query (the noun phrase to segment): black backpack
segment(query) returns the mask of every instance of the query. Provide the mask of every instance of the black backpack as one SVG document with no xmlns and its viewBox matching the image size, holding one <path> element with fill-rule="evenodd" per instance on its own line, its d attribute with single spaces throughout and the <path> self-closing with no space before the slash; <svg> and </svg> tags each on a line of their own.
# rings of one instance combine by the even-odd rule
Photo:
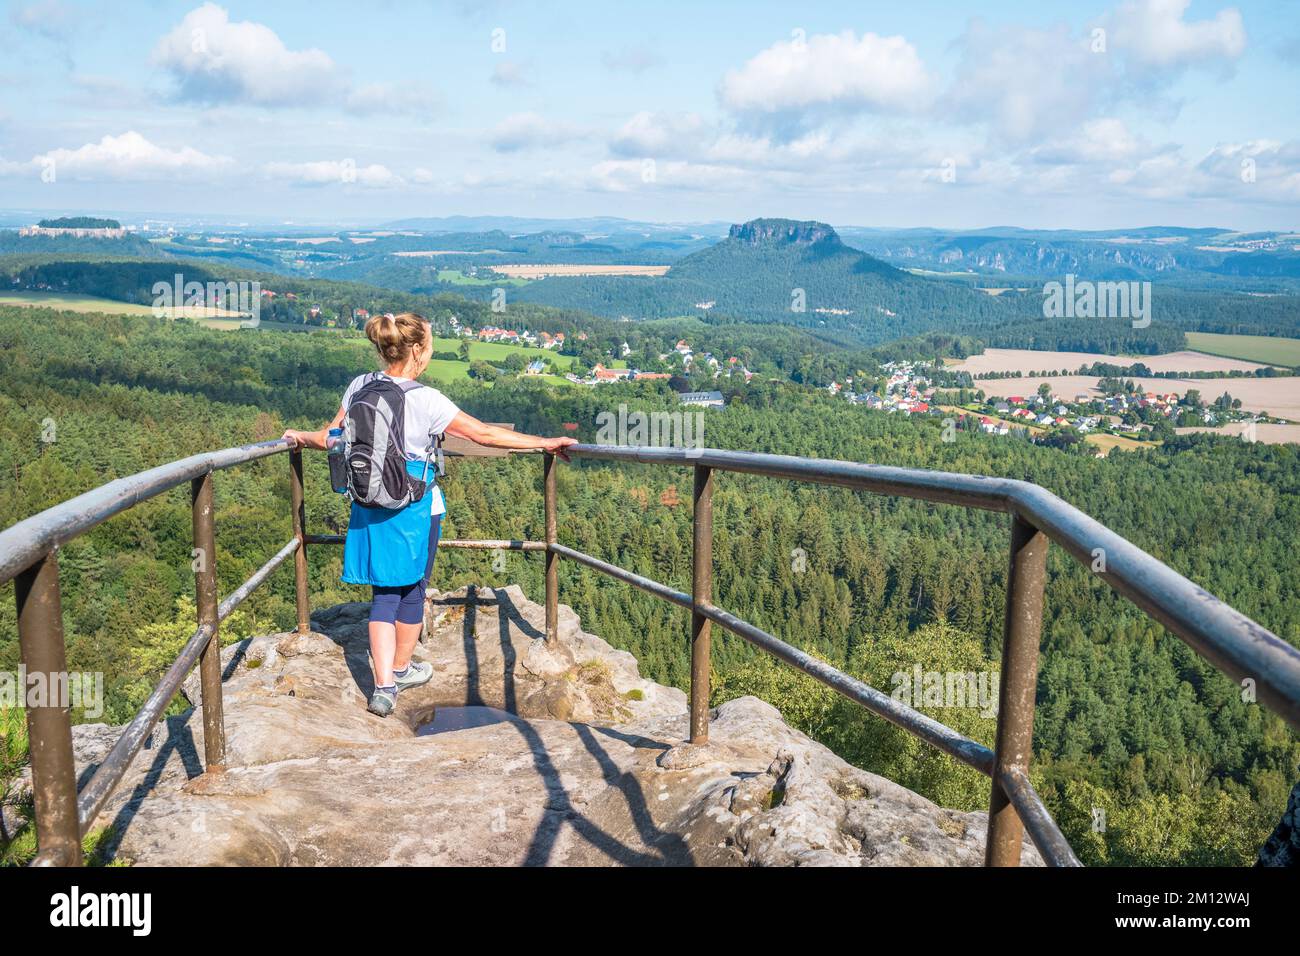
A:
<svg viewBox="0 0 1300 956">
<path fill-rule="evenodd" d="M 359 506 L 397 510 L 422 498 L 428 485 L 429 459 L 421 479 L 414 478 L 407 472 L 405 454 L 405 400 L 407 392 L 423 386 L 414 381 L 399 383 L 375 373 L 352 395 L 343 420 L 344 432 L 347 493 Z M 440 442 L 441 436 L 430 433 L 430 456 Z"/>
</svg>

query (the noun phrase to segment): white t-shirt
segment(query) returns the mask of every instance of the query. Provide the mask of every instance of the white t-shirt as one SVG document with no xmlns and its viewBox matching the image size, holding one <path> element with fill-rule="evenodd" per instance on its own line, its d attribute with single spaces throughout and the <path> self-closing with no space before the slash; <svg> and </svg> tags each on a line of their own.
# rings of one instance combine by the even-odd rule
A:
<svg viewBox="0 0 1300 956">
<path fill-rule="evenodd" d="M 407 461 L 424 461 L 429 453 L 430 433 L 442 434 L 461 410 L 440 391 L 431 387 L 422 385 L 405 393 L 405 443 L 404 454 Z M 408 378 L 391 376 L 381 372 L 364 374 L 354 378 L 345 391 L 340 405 L 346 409 L 354 393 L 374 375 L 379 375 L 398 384 L 409 382 Z M 445 514 L 445 504 L 440 490 L 435 487 L 432 502 L 432 514 L 437 515 Z"/>
</svg>

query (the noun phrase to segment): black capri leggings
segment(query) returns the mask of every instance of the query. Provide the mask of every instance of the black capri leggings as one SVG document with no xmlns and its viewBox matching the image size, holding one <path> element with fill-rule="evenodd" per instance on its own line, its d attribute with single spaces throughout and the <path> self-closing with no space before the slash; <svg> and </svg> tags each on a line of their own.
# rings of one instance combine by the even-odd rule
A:
<svg viewBox="0 0 1300 956">
<path fill-rule="evenodd" d="M 372 588 L 372 601 L 369 618 L 370 622 L 413 624 L 422 623 L 427 585 L 433 566 L 440 534 L 441 515 L 435 515 L 432 519 L 430 531 L 429 554 L 424 575 L 413 584 L 402 586 L 376 586 Z"/>
</svg>

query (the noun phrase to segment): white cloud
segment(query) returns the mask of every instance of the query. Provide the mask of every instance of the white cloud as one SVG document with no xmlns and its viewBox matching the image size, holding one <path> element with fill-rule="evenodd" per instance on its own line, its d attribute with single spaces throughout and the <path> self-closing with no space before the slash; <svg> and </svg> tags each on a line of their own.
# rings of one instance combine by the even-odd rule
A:
<svg viewBox="0 0 1300 956">
<path fill-rule="evenodd" d="M 174 75 L 181 98 L 202 102 L 243 102 L 264 106 L 289 106 L 321 103 L 342 95 L 344 84 L 338 68 L 326 52 L 316 49 L 290 51 L 273 29 L 251 21 L 231 21 L 225 9 L 209 2 L 189 12 L 172 31 L 163 37 L 154 50 L 153 61 Z"/>
<path fill-rule="evenodd" d="M 1246 46 L 1246 34 L 1241 15 L 1234 7 L 1221 10 L 1212 18 L 1189 22 L 1184 19 L 1190 0 L 1125 0 L 1107 20 L 1108 42 L 1144 67 L 1169 68 L 1191 64 L 1234 60 L 1242 54 Z"/>
<path fill-rule="evenodd" d="M 32 173 L 33 169 L 31 163 L 22 163 L 9 161 L 0 156 L 0 177 L 15 177 Z"/>
<path fill-rule="evenodd" d="M 898 155 L 901 151 L 877 137 L 865 142 L 861 136 L 842 133 L 833 136 L 825 130 L 813 130 L 793 138 L 776 137 L 733 130 L 706 120 L 697 113 L 654 113 L 643 111 L 632 116 L 614 133 L 609 142 L 610 152 L 617 157 L 680 160 L 714 166 L 727 166 L 737 170 L 780 169 L 801 169 L 811 174 L 828 162 L 859 161 L 871 156 Z M 907 157 L 915 162 L 916 155 L 913 150 Z"/>
<path fill-rule="evenodd" d="M 732 189 L 743 183 L 740 171 L 732 167 L 675 161 L 662 162 L 647 160 L 606 160 L 593 165 L 588 172 L 585 185 L 594 191 L 624 193 L 640 189 L 668 188 L 672 189 L 709 190 Z"/>
<path fill-rule="evenodd" d="M 962 53 L 952 80 L 939 105 L 944 118 L 985 122 L 996 139 L 1011 143 L 1047 142 L 1125 103 L 1167 120 L 1177 114 L 1180 103 L 1161 92 L 1180 71 L 1189 67 L 1228 67 L 1245 49 L 1245 34 L 1240 15 L 1234 8 L 1222 9 L 1213 18 L 1194 21 L 1184 19 L 1189 0 L 1126 0 L 1119 7 L 1094 22 L 1095 26 L 1076 33 L 1064 24 L 1046 29 L 991 25 L 981 20 L 972 20 L 954 46 Z"/>
<path fill-rule="evenodd" d="M 699 156 L 703 142 L 715 139 L 717 134 L 697 113 L 656 113 L 641 111 L 632 116 L 614 135 L 609 143 L 611 151 L 621 156 L 634 157 L 654 156 L 663 157 Z"/>
<path fill-rule="evenodd" d="M 532 85 L 531 72 L 531 67 L 520 62 L 508 60 L 502 60 L 497 62 L 489 78 L 494 85 L 505 87 L 519 87 Z"/>
<path fill-rule="evenodd" d="M 941 103 L 942 114 L 955 118 L 986 122 L 997 137 L 1013 142 L 1024 142 L 1070 128 L 1093 114 L 1099 93 L 1110 81 L 1114 67 L 1104 54 L 1093 52 L 1086 40 L 1074 36 L 1063 26 L 1047 30 L 993 26 L 974 19 L 954 45 L 962 53 L 952 82 Z"/>
<path fill-rule="evenodd" d="M 722 103 L 733 112 L 753 117 L 793 117 L 795 113 L 823 116 L 836 113 L 871 112 L 902 113 L 921 111 L 933 97 L 936 80 L 926 69 L 914 46 L 901 36 L 883 37 L 868 32 L 858 38 L 852 30 L 836 34 L 820 34 L 807 38 L 778 42 L 750 59 L 745 65 L 724 75 L 720 92 Z"/>
<path fill-rule="evenodd" d="M 1152 145 L 1133 133 L 1116 120 L 1108 119 L 1090 123 L 1071 136 L 1022 153 L 1023 164 L 1012 163 L 1008 183 L 1020 197 L 1040 195 L 1056 199 L 1066 196 L 1113 202 L 1152 200 L 1164 202 L 1211 201 L 1270 204 L 1300 201 L 1300 141 L 1258 140 L 1220 144 L 1196 161 L 1189 160 L 1177 144 Z"/>
<path fill-rule="evenodd" d="M 963 183 L 972 185 L 986 175 L 1001 183 L 1006 177 L 1000 169 L 994 174 L 987 162 L 977 163 L 968 147 L 931 142 L 910 125 L 895 124 L 871 132 L 849 129 L 813 129 L 797 135 L 758 134 L 704 118 L 700 114 L 644 111 L 634 114 L 609 137 L 610 160 L 593 166 L 587 177 L 592 189 L 622 193 L 654 187 L 768 191 L 788 195 L 796 193 L 895 192 L 920 186 L 928 180 L 939 181 L 945 160 L 961 163 Z"/>
<path fill-rule="evenodd" d="M 277 162 L 265 164 L 261 169 L 267 178 L 277 181 L 300 186 L 356 185 L 369 188 L 385 188 L 403 185 L 402 178 L 383 165 L 375 164 L 360 166 L 350 159 L 295 163 Z"/>
<path fill-rule="evenodd" d="M 119 136 L 106 135 L 97 143 L 88 143 L 76 149 L 59 148 L 36 156 L 25 166 L 39 169 L 53 163 L 56 177 L 86 180 L 135 180 L 140 181 L 203 178 L 228 171 L 234 164 L 229 157 L 209 155 L 189 146 L 173 149 L 157 146 L 135 131 L 129 131 Z"/>
<path fill-rule="evenodd" d="M 1261 139 L 1238 143 L 1219 144 L 1197 163 L 1195 172 L 1216 184 L 1229 186 L 1240 193 L 1239 186 L 1252 188 L 1262 194 L 1261 198 L 1273 197 L 1285 201 L 1300 201 L 1300 141 L 1279 142 L 1274 140 Z"/>
<path fill-rule="evenodd" d="M 10 19 L 15 26 L 58 43 L 64 43 L 69 39 L 84 18 L 77 10 L 60 0 L 37 0 L 37 2 L 16 6 L 11 10 Z"/>
<path fill-rule="evenodd" d="M 1034 162 L 1051 165 L 1112 164 L 1131 161 L 1151 152 L 1151 147 L 1131 131 L 1123 120 L 1112 117 L 1104 117 L 1085 122 L 1075 129 L 1032 148 L 1028 155 Z"/>
<path fill-rule="evenodd" d="M 578 128 L 566 123 L 549 120 L 533 112 L 523 112 L 506 117 L 489 132 L 488 139 L 494 149 L 500 152 L 515 152 L 525 150 L 558 146 L 582 137 L 584 133 Z"/>
<path fill-rule="evenodd" d="M 241 104 L 272 108 L 291 107 L 335 107 L 357 115 L 386 114 L 428 116 L 437 111 L 441 102 L 436 94 L 418 83 L 373 83 L 354 88 L 346 72 L 327 53 L 318 49 L 291 50 L 271 27 L 251 21 L 233 21 L 223 7 L 209 2 L 191 11 L 157 43 L 152 59 L 175 79 L 178 99 L 209 104 Z"/>
</svg>

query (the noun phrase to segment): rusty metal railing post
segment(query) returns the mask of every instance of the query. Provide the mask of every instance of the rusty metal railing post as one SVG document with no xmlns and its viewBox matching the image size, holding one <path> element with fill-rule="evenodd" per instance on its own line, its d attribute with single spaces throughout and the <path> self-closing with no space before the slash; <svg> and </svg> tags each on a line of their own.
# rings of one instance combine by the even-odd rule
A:
<svg viewBox="0 0 1300 956">
<path fill-rule="evenodd" d="M 557 543 L 556 456 L 545 452 L 543 463 L 543 487 L 546 553 L 545 560 L 545 641 L 553 646 L 558 640 L 558 570 L 559 556 L 552 548 Z"/>
<path fill-rule="evenodd" d="M 302 455 L 301 449 L 295 448 L 290 451 L 291 503 L 293 519 L 293 533 L 299 544 L 294 556 L 295 570 L 295 591 L 298 633 L 305 634 L 310 631 L 310 608 L 308 590 L 307 548 Z"/>
<path fill-rule="evenodd" d="M 1000 783 L 1002 771 L 1016 767 L 1027 774 L 1032 753 L 1033 725 L 1048 543 L 1045 535 L 1017 515 L 1013 517 L 1001 668 L 998 717 L 985 860 L 986 866 L 1019 866 L 1024 825 Z"/>
<path fill-rule="evenodd" d="M 692 744 L 707 744 L 710 688 L 710 665 L 711 621 L 699 612 L 699 606 L 713 603 L 712 575 L 713 521 L 712 497 L 713 471 L 709 466 L 696 465 L 694 471 L 693 553 L 692 598 L 695 608 L 692 612 L 691 631 L 690 740 Z"/>
<path fill-rule="evenodd" d="M 52 551 L 16 577 L 15 588 L 21 658 L 26 674 L 22 689 L 28 730 L 33 793 L 40 863 L 77 867 L 83 864 L 78 817 L 77 784 L 72 739 L 65 647 L 62 625 L 57 553 Z M 44 700 L 31 700 L 26 685 L 34 676 L 45 683 Z"/>
<path fill-rule="evenodd" d="M 199 664 L 204 735 L 205 769 L 212 770 L 223 766 L 225 757 L 225 741 L 221 670 L 221 646 L 219 636 L 218 605 L 212 473 L 191 480 L 191 487 L 195 584 L 196 592 L 197 626 L 210 628 L 210 637 L 201 655 Z"/>
</svg>

